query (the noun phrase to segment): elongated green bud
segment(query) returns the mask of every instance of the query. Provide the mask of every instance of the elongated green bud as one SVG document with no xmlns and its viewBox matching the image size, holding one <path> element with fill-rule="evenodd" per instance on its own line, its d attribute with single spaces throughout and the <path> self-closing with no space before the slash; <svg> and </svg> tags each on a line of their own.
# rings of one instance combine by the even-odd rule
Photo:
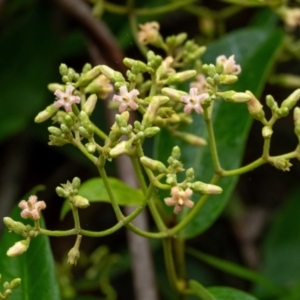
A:
<svg viewBox="0 0 300 300">
<path fill-rule="evenodd" d="M 88 207 L 90 205 L 89 200 L 79 195 L 76 195 L 73 199 L 73 203 L 75 207 L 83 209 Z"/>
<path fill-rule="evenodd" d="M 178 90 L 171 88 L 166 88 L 168 87 L 161 89 L 162 94 L 168 97 L 173 100 L 178 101 L 180 101 L 181 97 L 185 95 L 189 95 L 188 94 L 182 91 L 178 91 Z"/>
<path fill-rule="evenodd" d="M 97 101 L 97 96 L 94 94 L 93 94 L 89 96 L 87 100 L 84 104 L 82 108 L 83 111 L 89 116 L 91 115 L 95 108 Z"/>
<path fill-rule="evenodd" d="M 253 118 L 261 121 L 264 120 L 265 114 L 263 108 L 263 107 L 259 101 L 250 90 L 245 92 L 251 97 L 250 101 L 247 102 L 247 107 L 250 114 Z"/>
<path fill-rule="evenodd" d="M 166 172 L 166 167 L 162 162 L 155 160 L 149 158 L 145 156 L 144 156 L 140 158 L 141 163 L 146 167 L 152 170 L 153 171 L 159 171 L 157 172 L 162 173 Z"/>
<path fill-rule="evenodd" d="M 27 230 L 26 226 L 23 223 L 15 221 L 12 218 L 8 217 L 4 217 L 3 220 L 4 224 L 6 225 L 9 230 L 17 234 L 24 236 L 26 234 Z"/>
<path fill-rule="evenodd" d="M 115 71 L 111 68 L 107 66 L 103 65 L 100 65 L 99 67 L 101 71 L 101 73 L 105 75 L 107 78 L 113 82 L 122 81 L 120 82 L 125 82 L 125 79 L 121 73 L 117 71 Z"/>
<path fill-rule="evenodd" d="M 215 185 L 209 184 L 204 183 L 199 181 L 195 181 L 191 186 L 194 192 L 198 192 L 202 194 L 219 194 L 223 191 L 221 187 Z"/>
<path fill-rule="evenodd" d="M 78 82 L 78 85 L 81 86 L 85 86 L 91 82 L 93 80 L 99 75 L 101 74 L 101 67 L 99 66 L 97 66 L 82 74 Z"/>
<path fill-rule="evenodd" d="M 287 99 L 286 99 L 282 102 L 281 107 L 281 108 L 285 108 L 284 107 L 289 109 L 289 110 L 293 108 L 297 103 L 300 98 L 300 89 L 295 90 Z"/>
<path fill-rule="evenodd" d="M 193 134 L 192 134 L 185 132 L 174 131 L 172 134 L 176 137 L 181 139 L 183 141 L 191 145 L 198 146 L 203 146 L 207 145 L 207 144 L 206 140 Z"/>
<path fill-rule="evenodd" d="M 53 103 L 52 105 L 48 106 L 45 110 L 42 111 L 36 116 L 34 121 L 37 123 L 40 123 L 45 121 L 53 116 L 58 110 L 59 109 L 55 107 Z"/>
<path fill-rule="evenodd" d="M 194 70 L 188 70 L 186 71 L 180 72 L 173 74 L 170 75 L 167 80 L 167 84 L 175 84 L 184 82 L 189 79 L 190 79 L 196 75 L 198 73 Z"/>
</svg>

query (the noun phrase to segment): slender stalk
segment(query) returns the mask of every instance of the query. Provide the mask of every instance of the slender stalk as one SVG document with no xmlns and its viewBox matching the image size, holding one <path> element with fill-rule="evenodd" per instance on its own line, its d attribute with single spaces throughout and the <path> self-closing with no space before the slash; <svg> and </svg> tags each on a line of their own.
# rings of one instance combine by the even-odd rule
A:
<svg viewBox="0 0 300 300">
<path fill-rule="evenodd" d="M 208 137 L 211 154 L 214 167 L 216 173 L 218 174 L 222 172 L 222 169 L 220 164 L 219 159 L 215 138 L 213 127 L 211 119 L 212 106 L 211 106 L 207 108 L 204 108 L 204 114 L 203 112 L 205 123 L 206 121 L 206 126 L 208 134 Z"/>
</svg>

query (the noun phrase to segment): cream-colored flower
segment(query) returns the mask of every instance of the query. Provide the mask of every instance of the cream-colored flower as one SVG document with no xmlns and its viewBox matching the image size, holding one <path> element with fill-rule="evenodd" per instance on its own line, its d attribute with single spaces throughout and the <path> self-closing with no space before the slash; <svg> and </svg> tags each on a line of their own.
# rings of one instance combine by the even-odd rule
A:
<svg viewBox="0 0 300 300">
<path fill-rule="evenodd" d="M 46 208 L 46 205 L 44 201 L 37 201 L 37 196 L 33 195 L 31 196 L 30 196 L 28 201 L 24 200 L 22 200 L 19 204 L 19 206 L 22 210 L 21 214 L 22 218 L 26 219 L 29 218 L 35 220 L 41 219 L 40 218 L 40 212 L 41 210 Z"/>
<path fill-rule="evenodd" d="M 119 103 L 120 104 L 119 109 L 120 112 L 123 112 L 129 107 L 134 110 L 135 110 L 138 108 L 138 104 L 134 101 L 137 96 L 139 95 L 139 91 L 136 89 L 134 89 L 129 92 L 128 91 L 126 85 L 124 85 L 120 87 L 120 95 L 114 95 L 112 100 Z"/>
<path fill-rule="evenodd" d="M 147 44 L 152 43 L 156 41 L 159 35 L 159 29 L 160 27 L 158 23 L 156 22 L 147 22 L 147 23 L 138 25 L 140 26 L 140 30 L 138 33 L 138 41 L 142 44 Z"/>
<path fill-rule="evenodd" d="M 199 93 L 197 88 L 191 88 L 189 92 L 189 95 L 185 95 L 181 97 L 181 102 L 183 102 L 186 104 L 184 108 L 184 112 L 186 113 L 190 113 L 193 109 L 199 114 L 201 114 L 203 111 L 203 107 L 202 109 L 201 103 L 208 98 L 209 98 L 209 94 L 207 93 Z"/>
<path fill-rule="evenodd" d="M 298 26 L 300 26 L 300 8 L 294 8 L 290 9 L 286 9 L 284 14 L 283 15 L 283 20 L 288 30 L 293 30 Z"/>
<path fill-rule="evenodd" d="M 222 64 L 223 66 L 223 74 L 233 75 L 237 75 L 241 72 L 241 68 L 240 65 L 236 64 L 234 57 L 234 55 L 232 55 L 227 59 L 225 55 L 220 55 L 222 56 L 218 56 L 216 60 L 217 64 Z"/>
<path fill-rule="evenodd" d="M 176 214 L 180 213 L 184 205 L 185 206 L 191 209 L 194 205 L 194 204 L 189 198 L 192 196 L 193 192 L 192 190 L 188 188 L 185 190 L 180 189 L 179 187 L 175 186 L 176 187 L 172 187 L 171 192 L 172 197 L 165 198 L 164 200 L 167 206 L 175 206 L 174 209 L 174 213 Z"/>
</svg>

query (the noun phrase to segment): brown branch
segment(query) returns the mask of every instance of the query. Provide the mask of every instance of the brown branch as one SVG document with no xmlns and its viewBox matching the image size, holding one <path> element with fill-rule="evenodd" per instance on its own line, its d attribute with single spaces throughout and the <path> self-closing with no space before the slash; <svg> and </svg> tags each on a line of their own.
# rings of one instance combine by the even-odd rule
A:
<svg viewBox="0 0 300 300">
<path fill-rule="evenodd" d="M 82 27 L 90 38 L 97 46 L 105 56 L 105 60 L 108 65 L 113 68 L 120 71 L 120 72 L 125 73 L 126 69 L 122 62 L 124 57 L 122 52 L 112 34 L 105 24 L 100 20 L 95 19 L 92 13 L 90 8 L 84 1 L 80 0 L 54 0 L 66 13 L 74 18 Z"/>
</svg>

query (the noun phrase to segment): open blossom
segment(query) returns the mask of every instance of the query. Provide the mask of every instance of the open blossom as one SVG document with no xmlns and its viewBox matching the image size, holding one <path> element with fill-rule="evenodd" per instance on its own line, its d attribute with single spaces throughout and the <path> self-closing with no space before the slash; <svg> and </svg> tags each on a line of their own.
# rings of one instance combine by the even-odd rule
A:
<svg viewBox="0 0 300 300">
<path fill-rule="evenodd" d="M 197 88 L 199 93 L 206 93 L 207 91 L 207 84 L 205 76 L 202 74 L 198 74 L 196 77 L 196 81 L 191 82 L 190 84 L 190 88 Z"/>
<path fill-rule="evenodd" d="M 120 104 L 119 108 L 119 112 L 122 112 L 126 110 L 128 106 L 132 109 L 135 110 L 138 108 L 138 104 L 133 100 L 139 95 L 139 91 L 135 89 L 134 89 L 129 92 L 128 91 L 126 85 L 124 85 L 120 87 L 120 95 L 114 95 L 113 99 L 112 100 L 119 103 Z"/>
<path fill-rule="evenodd" d="M 44 201 L 37 201 L 37 196 L 33 195 L 29 197 L 28 201 L 24 200 L 22 200 L 19 204 L 19 206 L 22 210 L 21 214 L 22 218 L 26 219 L 29 218 L 35 220 L 41 219 L 40 218 L 40 212 L 41 210 L 46 208 L 46 205 Z"/>
<path fill-rule="evenodd" d="M 156 22 L 147 22 L 147 23 L 139 25 L 140 29 L 140 30 L 138 33 L 138 41 L 143 44 L 146 44 L 151 43 L 156 41 L 159 35 L 159 24 Z"/>
<path fill-rule="evenodd" d="M 222 64 L 223 66 L 223 74 L 233 75 L 237 75 L 241 72 L 241 68 L 240 65 L 236 64 L 234 57 L 234 55 L 232 55 L 227 59 L 225 55 L 220 55 L 222 56 L 218 56 L 216 60 L 217 64 Z"/>
<path fill-rule="evenodd" d="M 192 190 L 188 188 L 185 190 L 181 190 L 179 187 L 175 186 L 176 187 L 172 187 L 171 192 L 172 197 L 165 198 L 164 200 L 167 206 L 175 206 L 174 209 L 174 213 L 176 214 L 180 213 L 184 205 L 185 206 L 191 209 L 194 205 L 194 203 L 189 199 L 193 193 L 193 191 Z"/>
<path fill-rule="evenodd" d="M 193 108 L 198 114 L 199 114 L 203 112 L 203 108 L 202 108 L 201 104 L 205 99 L 209 98 L 209 94 L 207 93 L 198 93 L 198 88 L 191 88 L 189 92 L 189 95 L 185 95 L 181 97 L 181 101 L 185 103 L 186 103 L 184 110 L 185 113 L 190 113 Z"/>
<path fill-rule="evenodd" d="M 68 85 L 65 92 L 63 92 L 60 90 L 56 90 L 54 94 L 58 99 L 58 100 L 54 102 L 54 106 L 57 108 L 62 107 L 68 112 L 72 111 L 72 105 L 76 103 L 80 103 L 80 97 L 78 96 L 72 95 L 73 90 L 74 92 L 74 87 L 70 85 Z"/>
<path fill-rule="evenodd" d="M 292 30 L 296 28 L 294 27 L 300 26 L 300 9 L 298 8 L 293 8 L 291 9 L 287 9 L 284 14 L 283 17 L 284 22 L 287 28 L 287 29 Z"/>
</svg>

